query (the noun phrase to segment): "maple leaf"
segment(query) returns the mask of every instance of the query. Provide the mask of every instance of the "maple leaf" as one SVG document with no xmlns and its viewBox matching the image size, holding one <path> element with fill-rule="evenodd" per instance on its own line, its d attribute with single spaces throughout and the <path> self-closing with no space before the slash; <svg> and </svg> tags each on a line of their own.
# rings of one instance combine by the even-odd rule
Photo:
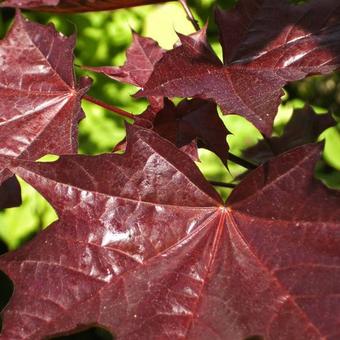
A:
<svg viewBox="0 0 340 340">
<path fill-rule="evenodd" d="M 97 67 L 84 66 L 83 68 L 89 70 L 105 74 L 107 76 L 113 79 L 139 87 L 143 87 L 153 71 L 155 65 L 162 57 L 165 52 L 158 44 L 156 41 L 151 38 L 143 37 L 132 31 L 132 44 L 128 49 L 126 55 L 126 61 L 124 65 L 120 67 L 105 66 Z"/>
<path fill-rule="evenodd" d="M 316 114 L 313 109 L 313 108 L 307 105 L 302 109 L 298 109 L 294 110 L 292 117 L 285 127 L 281 136 L 273 136 L 270 138 L 265 138 L 253 146 L 243 151 L 245 157 L 257 163 L 263 163 L 277 155 L 295 147 L 310 143 L 315 142 L 321 133 L 328 128 L 336 125 L 336 122 L 329 113 L 323 114 Z"/>
<path fill-rule="evenodd" d="M 216 11 L 216 21 L 219 29 L 224 58 L 223 65 L 212 52 L 206 40 L 206 28 L 191 36 L 179 35 L 181 45 L 167 52 L 158 63 L 143 90 L 137 96 L 148 96 L 152 95 L 172 97 L 190 97 L 211 98 L 219 105 L 225 114 L 232 113 L 242 114 L 267 136 L 270 136 L 273 122 L 282 94 L 282 88 L 287 82 L 301 79 L 312 74 L 325 74 L 339 68 L 340 6 L 338 0 L 312 1 L 298 6 L 289 4 L 287 0 L 240 0 L 231 12 Z"/>
<path fill-rule="evenodd" d="M 162 136 L 169 140 L 182 150 L 190 155 L 193 160 L 198 160 L 197 146 L 195 139 L 199 138 L 200 146 L 208 149 L 216 153 L 222 160 L 226 164 L 228 156 L 228 146 L 226 142 L 226 136 L 228 132 L 220 119 L 216 110 L 216 105 L 209 101 L 199 99 L 182 101 L 177 107 L 167 98 L 150 96 L 148 99 L 151 104 L 144 113 L 135 117 L 135 124 L 146 127 L 151 127 Z M 155 65 L 162 57 L 165 52 L 154 39 L 142 37 L 133 31 L 133 41 L 127 52 L 127 56 L 125 64 L 120 67 L 103 66 L 99 67 L 95 67 L 83 66 L 84 69 L 102 73 L 113 79 L 139 87 L 143 87 L 152 73 Z M 115 151 L 125 149 L 125 139 L 115 147 Z"/>
<path fill-rule="evenodd" d="M 313 177 L 313 170 L 321 151 L 321 145 L 307 145 L 282 155 L 253 171 L 233 192 L 225 204 L 199 171 L 189 157 L 150 130 L 131 125 L 128 129 L 128 145 L 125 155 L 110 154 L 97 156 L 70 155 L 61 157 L 56 163 L 34 163 L 29 161 L 13 160 L 13 171 L 41 192 L 57 210 L 60 219 L 19 250 L 0 256 L 0 268 L 13 280 L 15 288 L 10 302 L 4 310 L 1 339 L 39 339 L 96 325 L 104 327 L 121 339 L 142 339 L 169 338 L 239 340 L 257 334 L 269 339 L 336 339 L 339 335 L 338 319 L 339 311 L 340 247 L 338 234 L 340 226 L 340 193 L 326 188 Z"/>
<path fill-rule="evenodd" d="M 52 25 L 46 26 L 30 22 L 22 17 L 18 10 L 14 23 L 7 35 L 0 43 L 0 93 L 1 97 L 0 108 L 0 154 L 8 156 L 35 160 L 48 153 L 55 154 L 76 153 L 78 144 L 77 137 L 77 124 L 85 116 L 80 106 L 81 98 L 89 88 L 91 82 L 89 78 L 81 78 L 79 84 L 76 84 L 73 69 L 73 51 L 75 44 L 75 36 L 65 37 L 56 31 Z M 0 183 L 4 181 L 11 176 L 11 172 L 6 170 L 7 162 L 1 161 L 0 170 Z"/>
<path fill-rule="evenodd" d="M 176 107 L 169 99 L 161 97 L 149 97 L 148 99 L 151 104 L 144 113 L 135 117 L 135 124 L 145 127 L 151 127 L 163 137 L 169 140 L 182 150 L 190 155 L 193 160 L 198 160 L 197 146 L 195 139 L 199 139 L 200 147 L 204 147 L 216 153 L 226 165 L 228 154 L 228 146 L 226 142 L 226 137 L 228 133 L 222 121 L 219 119 L 216 107 L 213 102 L 199 99 L 189 100 L 184 100 Z M 146 83 L 153 71 L 155 65 L 162 57 L 165 52 L 154 39 L 142 37 L 133 31 L 133 41 L 127 52 L 126 63 L 120 67 L 103 66 L 99 67 L 95 67 L 83 66 L 84 69 L 102 73 L 113 79 L 139 87 L 143 87 Z M 115 147 L 115 151 L 125 149 L 125 139 Z"/>
<path fill-rule="evenodd" d="M 218 116 L 216 105 L 213 102 L 196 98 L 191 100 L 182 100 L 176 107 L 170 99 L 164 98 L 164 108 L 158 112 L 155 112 L 152 107 L 136 118 L 136 124 L 146 127 L 145 120 L 152 124 L 152 129 L 160 135 L 170 141 L 183 151 L 189 154 L 193 160 L 197 161 L 198 157 L 196 139 L 199 147 L 205 148 L 213 152 L 218 155 L 224 164 L 227 165 L 228 155 L 229 148 L 226 139 L 228 132 L 224 124 Z"/>
<path fill-rule="evenodd" d="M 139 87 L 144 87 L 144 86 L 152 73 L 155 65 L 162 57 L 165 52 L 158 44 L 156 41 L 151 38 L 143 37 L 132 31 L 132 44 L 128 49 L 126 55 L 126 61 L 124 65 L 120 67 L 104 66 L 97 67 L 85 66 L 81 68 L 88 70 L 104 74 L 112 79 Z M 163 106 L 163 97 L 150 96 L 148 99 L 153 107 L 153 110 L 160 110 Z"/>
<path fill-rule="evenodd" d="M 1 7 L 13 7 L 29 9 L 34 9 L 40 11 L 52 12 L 67 13 L 81 12 L 110 10 L 148 4 L 166 2 L 172 0 L 94 0 L 96 1 L 90 0 L 6 0 L 1 3 Z"/>
</svg>

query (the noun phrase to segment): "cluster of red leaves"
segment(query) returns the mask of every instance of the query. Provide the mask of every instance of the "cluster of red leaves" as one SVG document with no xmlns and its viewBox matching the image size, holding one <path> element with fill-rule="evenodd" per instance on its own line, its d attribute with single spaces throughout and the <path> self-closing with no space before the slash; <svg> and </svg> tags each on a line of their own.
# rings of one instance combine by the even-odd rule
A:
<svg viewBox="0 0 340 340">
<path fill-rule="evenodd" d="M 77 155 L 77 124 L 83 116 L 79 102 L 91 84 L 88 78 L 75 81 L 73 69 L 74 37 L 63 37 L 51 27 L 29 22 L 18 13 L 10 32 L 0 43 L 1 142 L 0 157 L 2 191 L 8 195 L 2 206 L 13 205 L 18 199 L 12 175 L 17 174 L 42 193 L 57 211 L 60 219 L 23 247 L 0 257 L 0 269 L 10 277 L 15 287 L 13 296 L 3 312 L 3 327 L 0 339 L 41 339 L 54 335 L 71 333 L 95 324 L 104 327 L 121 339 L 208 339 L 239 340 L 258 335 L 266 339 L 338 339 L 340 335 L 340 193 L 325 187 L 313 177 L 315 164 L 320 156 L 322 144 L 311 144 L 324 129 L 335 123 L 329 116 L 316 116 L 309 107 L 296 113 L 281 137 L 269 137 L 284 85 L 289 81 L 301 79 L 310 74 L 331 72 L 339 67 L 340 45 L 340 6 L 337 0 L 315 1 L 296 7 L 283 0 L 241 0 L 231 12 L 217 10 L 216 17 L 224 53 L 224 64 L 220 62 L 207 41 L 205 28 L 190 36 L 180 35 L 180 45 L 169 51 L 164 51 L 153 41 L 135 34 L 126 64 L 121 67 L 86 68 L 143 88 L 138 95 L 148 96 L 150 107 L 127 128 L 127 139 L 118 146 L 125 153 L 94 156 Z M 205 147 L 216 153 L 226 165 L 228 156 L 227 131 L 217 114 L 216 103 L 227 113 L 238 113 L 253 122 L 266 136 L 264 141 L 245 153 L 258 162 L 270 160 L 249 173 L 224 203 L 211 185 L 205 179 L 191 158 L 197 159 L 197 146 Z M 64 154 L 54 163 L 38 163 L 33 161 L 47 153 Z M 189 97 L 176 106 L 166 97 Z"/>
</svg>

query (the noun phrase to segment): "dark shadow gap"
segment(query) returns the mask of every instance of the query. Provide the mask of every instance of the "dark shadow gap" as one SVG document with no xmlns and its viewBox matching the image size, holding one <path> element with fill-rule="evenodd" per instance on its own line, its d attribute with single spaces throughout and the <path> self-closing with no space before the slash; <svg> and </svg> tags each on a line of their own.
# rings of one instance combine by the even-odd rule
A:
<svg viewBox="0 0 340 340">
<path fill-rule="evenodd" d="M 16 177 L 16 176 L 13 175 L 2 183 L 0 186 L 0 209 L 10 208 L 20 206 L 22 202 L 21 195 L 21 190 L 20 185 Z"/>
<path fill-rule="evenodd" d="M 263 336 L 259 335 L 254 335 L 244 338 L 244 340 L 265 340 Z"/>
<path fill-rule="evenodd" d="M 13 292 L 13 284 L 11 280 L 9 279 L 7 275 L 0 271 L 0 311 L 2 311 L 7 304 L 11 297 Z M 0 316 L 0 331 L 1 333 L 2 325 L 2 319 Z"/>
<path fill-rule="evenodd" d="M 75 333 L 69 335 L 59 336 L 50 338 L 48 339 L 59 340 L 114 340 L 115 338 L 111 333 L 103 328 L 99 327 L 91 327 L 91 328 Z"/>
</svg>

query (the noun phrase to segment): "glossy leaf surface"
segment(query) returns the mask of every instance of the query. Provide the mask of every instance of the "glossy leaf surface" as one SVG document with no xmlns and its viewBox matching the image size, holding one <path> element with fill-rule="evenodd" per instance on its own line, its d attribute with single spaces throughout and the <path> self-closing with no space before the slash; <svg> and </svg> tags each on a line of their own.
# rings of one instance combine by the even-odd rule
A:
<svg viewBox="0 0 340 340">
<path fill-rule="evenodd" d="M 216 20 L 220 33 L 220 38 L 224 55 L 224 63 L 220 62 L 210 49 L 205 36 L 205 29 L 191 36 L 180 36 L 181 45 L 167 52 L 157 64 L 153 73 L 140 95 L 146 95 L 189 97 L 212 98 L 222 109 L 225 114 L 232 113 L 242 114 L 266 135 L 270 136 L 273 122 L 282 94 L 282 87 L 288 82 L 298 80 L 312 74 L 325 74 L 339 68 L 340 8 L 339 2 L 335 0 L 313 1 L 298 6 L 289 4 L 287 0 L 241 0 L 231 12 L 216 10 Z"/>
<path fill-rule="evenodd" d="M 81 78 L 79 84 L 76 82 L 73 69 L 73 51 L 75 44 L 75 36 L 66 37 L 55 31 L 54 26 L 45 26 L 28 21 L 17 12 L 14 23 L 7 35 L 0 43 L 0 94 L 1 98 L 0 107 L 0 155 L 34 160 L 46 154 L 59 154 L 76 153 L 78 145 L 78 123 L 84 116 L 80 103 L 81 98 L 90 86 L 91 81 L 87 78 Z M 2 161 L 0 179 L 1 183 L 11 175 L 9 171 L 5 170 L 7 163 Z"/>
<path fill-rule="evenodd" d="M 38 235 L 33 241 L 17 251 L 0 257 L 0 268 L 14 280 L 15 292 L 4 312 L 1 339 L 37 339 L 94 325 L 103 326 L 121 339 L 141 339 L 168 338 L 240 340 L 256 334 L 268 339 L 336 339 L 339 335 L 338 318 L 339 313 L 340 247 L 340 194 L 326 188 L 313 178 L 313 170 L 321 149 L 319 145 L 306 145 L 283 155 L 256 169 L 238 186 L 224 205 L 214 190 L 205 180 L 188 156 L 150 130 L 133 126 L 128 128 L 128 145 L 125 155 L 77 156 L 63 156 L 55 163 L 35 163 L 19 160 L 13 161 L 13 171 L 39 190 L 57 210 L 60 220 Z"/>
<path fill-rule="evenodd" d="M 109 77 L 115 80 L 133 85 L 137 87 L 143 88 L 153 71 L 156 63 L 161 59 L 165 52 L 158 44 L 156 41 L 150 38 L 143 37 L 134 32 L 132 34 L 133 40 L 131 45 L 127 51 L 126 56 L 126 61 L 124 65 L 120 67 L 105 66 L 95 67 L 85 66 L 82 68 L 92 71 L 104 74 Z M 163 97 L 151 97 L 147 98 L 155 111 L 159 111 L 163 106 Z"/>
<path fill-rule="evenodd" d="M 134 32 L 132 33 L 133 40 L 131 45 L 127 51 L 125 64 L 120 67 L 103 66 L 99 67 L 85 67 L 83 68 L 104 74 L 115 80 L 134 85 L 138 87 L 143 87 L 153 71 L 155 65 L 162 57 L 165 52 L 158 44 L 157 42 L 150 38 L 143 37 Z"/>
<path fill-rule="evenodd" d="M 34 9 L 40 11 L 52 12 L 67 13 L 82 12 L 95 11 L 112 10 L 116 9 L 149 4 L 165 2 L 170 0 L 93 0 L 87 0 L 83 1 L 79 0 L 6 0 L 2 3 L 2 7 L 16 7 L 28 9 Z"/>
</svg>

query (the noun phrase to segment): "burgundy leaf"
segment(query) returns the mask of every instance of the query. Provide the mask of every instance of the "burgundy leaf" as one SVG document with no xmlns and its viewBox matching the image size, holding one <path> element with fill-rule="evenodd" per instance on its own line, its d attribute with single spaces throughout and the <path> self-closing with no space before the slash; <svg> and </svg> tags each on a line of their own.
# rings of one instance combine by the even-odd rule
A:
<svg viewBox="0 0 340 340">
<path fill-rule="evenodd" d="M 15 7 L 29 9 L 34 9 L 40 11 L 50 12 L 69 13 L 80 12 L 97 11 L 110 10 L 148 4 L 167 2 L 172 0 L 4 0 L 1 5 L 3 7 Z"/>
<path fill-rule="evenodd" d="M 163 107 L 159 112 L 152 104 L 140 115 L 136 116 L 134 125 L 154 130 L 162 137 L 170 141 L 175 145 L 183 152 L 189 155 L 193 161 L 199 161 L 199 158 L 197 144 L 197 139 L 193 128 L 187 123 L 183 122 L 181 117 L 177 116 L 179 112 L 174 104 L 169 99 L 165 98 L 163 100 Z M 115 146 L 113 150 L 114 152 L 126 150 L 126 138 L 125 138 Z M 188 112 L 189 114 L 193 112 Z"/>
<path fill-rule="evenodd" d="M 13 7 L 26 9 L 39 7 L 44 6 L 48 6 L 48 7 L 52 6 L 56 6 L 59 4 L 60 0 L 5 0 L 1 2 L 1 7 Z"/>
<path fill-rule="evenodd" d="M 107 66 L 97 67 L 83 66 L 84 69 L 104 74 L 112 79 L 139 87 L 143 88 L 153 71 L 155 65 L 162 57 L 165 52 L 158 44 L 156 41 L 150 38 L 143 37 L 134 32 L 133 33 L 133 40 L 131 45 L 127 51 L 126 60 L 125 64 L 120 67 L 115 67 Z M 155 110 L 160 110 L 163 106 L 163 97 L 151 97 L 147 98 Z"/>
<path fill-rule="evenodd" d="M 138 95 L 169 96 L 211 98 L 221 107 L 224 113 L 237 113 L 243 115 L 253 123 L 268 137 L 271 133 L 273 120 L 283 93 L 282 88 L 287 82 L 301 79 L 312 74 L 325 74 L 339 68 L 340 46 L 338 42 L 340 37 L 340 5 L 337 0 L 313 1 L 298 6 L 289 4 L 287 0 L 241 0 L 231 12 L 217 11 L 217 23 L 219 28 L 224 55 L 224 64 L 221 63 L 211 51 L 206 41 L 204 29 L 194 35 L 187 37 L 180 35 L 181 45 L 167 52 L 156 65 L 153 73 L 144 88 Z"/>
<path fill-rule="evenodd" d="M 219 117 L 216 106 L 213 102 L 200 99 L 182 100 L 176 108 L 173 102 L 164 97 L 164 107 L 160 110 L 155 110 L 154 106 L 150 105 L 145 112 L 136 117 L 134 124 L 141 127 L 150 128 L 177 146 L 182 151 L 186 153 L 195 161 L 199 161 L 197 146 L 208 149 L 218 155 L 224 164 L 227 165 L 229 147 L 227 143 L 226 138 L 229 133 L 224 124 Z M 125 150 L 126 142 L 126 138 L 115 147 L 114 151 L 118 151 Z"/>
<path fill-rule="evenodd" d="M 124 65 L 120 67 L 112 67 L 108 66 L 98 67 L 84 67 L 82 68 L 102 73 L 113 79 L 140 87 L 144 86 L 153 71 L 155 65 L 162 57 L 165 52 L 158 44 L 157 42 L 150 38 L 143 37 L 134 32 L 133 33 L 133 41 L 130 47 L 127 51 L 127 59 Z"/>
<path fill-rule="evenodd" d="M 55 163 L 35 163 L 15 159 L 13 171 L 39 190 L 55 206 L 60 219 L 23 248 L 0 257 L 0 268 L 13 280 L 15 287 L 13 297 L 4 312 L 1 339 L 38 339 L 95 325 L 103 326 L 121 339 L 207 339 L 240 340 L 256 334 L 268 339 L 337 339 L 339 334 L 338 316 L 340 312 L 340 241 L 338 236 L 340 224 L 340 194 L 326 188 L 313 177 L 313 170 L 321 150 L 320 145 L 307 145 L 289 152 L 254 170 L 235 190 L 225 205 L 188 157 L 173 145 L 150 130 L 133 126 L 128 128 L 128 145 L 125 155 L 108 154 L 94 157 L 77 155 L 63 156 Z"/>
<path fill-rule="evenodd" d="M 84 115 L 80 105 L 81 97 L 85 94 L 91 83 L 88 78 L 80 78 L 80 84 L 76 84 L 73 69 L 73 51 L 75 43 L 75 37 L 65 37 L 55 31 L 53 26 L 45 26 L 27 21 L 17 12 L 13 26 L 4 40 L 0 41 L 0 93 L 1 97 L 0 108 L 0 154 L 8 156 L 35 160 L 48 153 L 54 154 L 77 153 L 77 125 Z M 6 168 L 6 162 L 1 161 L 0 182 L 6 179 L 12 175 Z"/>
<path fill-rule="evenodd" d="M 169 100 L 165 98 L 164 108 L 156 114 L 152 120 L 153 124 L 153 130 L 163 137 L 169 140 L 179 148 L 189 148 L 189 152 L 194 160 L 198 160 L 197 148 L 191 144 L 197 140 L 199 146 L 207 149 L 218 155 L 224 164 L 227 164 L 228 154 L 229 148 L 226 139 L 228 132 L 218 115 L 216 106 L 213 102 L 201 99 L 183 100 L 177 107 Z M 137 118 L 144 119 L 148 118 L 144 113 Z"/>
<path fill-rule="evenodd" d="M 316 114 L 311 106 L 306 106 L 302 109 L 298 109 L 294 110 L 292 117 L 285 127 L 281 136 L 274 136 L 270 138 L 265 138 L 256 145 L 243 151 L 245 157 L 257 163 L 264 163 L 275 156 L 295 147 L 310 143 L 315 142 L 320 134 L 329 127 L 336 125 L 335 121 L 329 113 L 325 114 Z"/>
</svg>

